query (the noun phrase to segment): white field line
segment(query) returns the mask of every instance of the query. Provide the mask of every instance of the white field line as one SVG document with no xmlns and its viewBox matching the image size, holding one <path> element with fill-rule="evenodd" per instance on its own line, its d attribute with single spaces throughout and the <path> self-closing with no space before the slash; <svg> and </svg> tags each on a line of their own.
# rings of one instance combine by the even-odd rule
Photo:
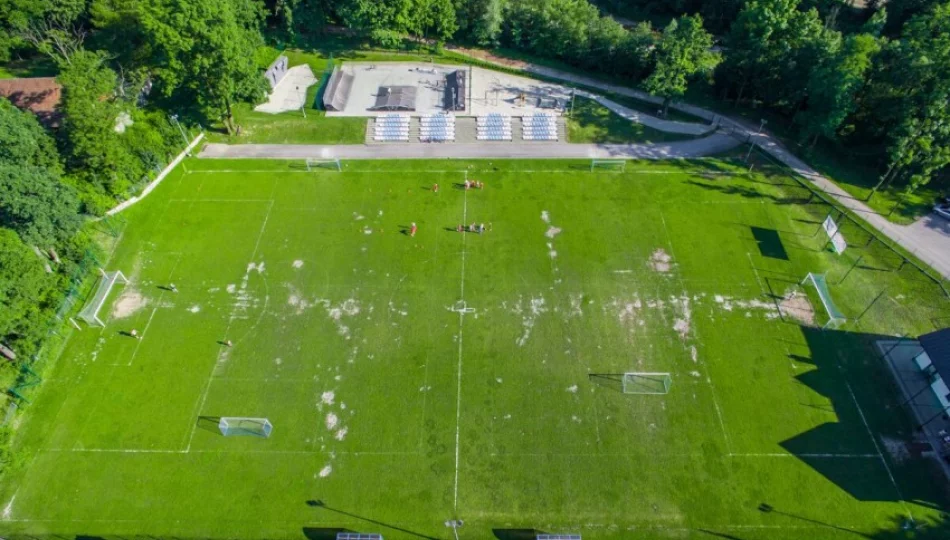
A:
<svg viewBox="0 0 950 540">
<path fill-rule="evenodd" d="M 715 386 L 711 378 L 706 362 L 701 363 L 704 374 L 709 386 L 714 406 L 724 439 L 726 447 L 727 453 L 731 453 L 731 442 L 727 431 L 725 427 L 722 412 L 719 404 Z M 664 231 L 670 251 L 670 255 L 674 261 L 678 261 L 672 246 L 672 238 L 670 234 L 666 223 L 664 214 L 660 210 L 659 212 Z M 682 294 L 686 294 L 686 287 L 680 273 L 676 272 L 678 278 L 682 289 Z M 697 341 L 699 341 L 698 335 L 696 335 Z M 697 331 L 693 330 L 695 336 Z"/>
<path fill-rule="evenodd" d="M 127 367 L 131 367 L 150 326 L 155 315 L 158 310 L 158 307 L 154 307 L 144 327 L 141 335 L 140 335 L 132 354 L 127 364 L 123 364 Z M 164 290 L 159 296 L 158 302 L 161 306 L 161 301 L 164 294 Z"/>
<path fill-rule="evenodd" d="M 454 500 L 453 510 L 457 512 L 458 502 L 459 469 L 460 457 L 460 427 L 462 368 L 463 348 L 464 309 L 458 310 L 459 320 L 458 347 L 457 374 L 457 396 L 455 442 Z M 462 234 L 462 241 L 460 280 L 460 302 L 464 303 L 465 268 L 466 260 L 466 246 L 467 234 Z M 463 215 L 462 224 L 467 223 L 467 191 L 463 191 Z M 467 182 L 467 172 L 465 172 L 465 179 Z"/>
<path fill-rule="evenodd" d="M 863 423 L 877 453 L 877 457 L 880 459 L 899 498 L 901 504 L 912 523 L 914 520 L 913 515 L 910 509 L 906 503 L 902 493 L 889 465 L 866 419 L 864 412 L 857 399 L 849 382 L 845 377 L 844 381 L 851 397 L 857 409 Z"/>
<path fill-rule="evenodd" d="M 578 527 L 585 530 L 594 529 L 624 530 L 629 532 L 644 531 L 656 531 L 685 532 L 692 533 L 700 529 L 714 530 L 718 529 L 757 530 L 794 530 L 798 531 L 809 530 L 827 530 L 829 525 L 786 525 L 732 524 L 698 525 L 694 528 L 684 527 L 649 526 L 625 526 L 612 523 L 585 523 L 579 526 L 572 526 L 571 528 Z M 33 519 L 25 518 L 23 519 L 11 519 L 7 522 L 16 523 L 144 523 L 146 519 Z M 239 519 L 229 519 L 229 521 L 238 523 L 271 524 L 286 525 L 287 521 L 268 521 L 257 518 Z M 862 531 L 861 527 L 845 525 L 835 525 L 839 529 Z M 312 521 L 304 524 L 325 525 L 326 522 Z"/>
<path fill-rule="evenodd" d="M 214 372 L 218 367 L 225 345 L 219 347 L 219 353 L 213 365 L 201 396 L 197 403 L 192 415 L 193 419 L 198 416 L 205 405 L 214 377 Z M 272 188 L 272 198 L 261 227 L 250 259 L 253 261 L 256 256 L 274 205 L 273 194 Z M 185 452 L 189 452 L 198 426 L 197 419 L 195 419 L 188 440 Z M 233 311 L 224 332 L 225 339 L 235 318 Z M 267 310 L 265 306 L 262 312 Z"/>
<path fill-rule="evenodd" d="M 262 199 L 237 199 L 215 198 L 202 199 L 200 198 L 176 198 L 174 199 L 169 199 L 169 202 L 182 203 L 210 202 L 221 203 L 272 203 L 272 200 Z"/>
<path fill-rule="evenodd" d="M 336 171 L 313 171 L 290 169 L 204 169 L 183 171 L 187 174 L 243 173 L 313 174 L 315 172 L 322 172 L 340 174 Z M 741 176 L 743 172 L 728 172 L 707 170 L 691 171 L 665 170 L 628 170 L 621 174 L 662 175 L 684 175 L 695 176 L 706 175 L 729 176 Z M 383 174 L 390 175 L 396 173 L 402 174 L 407 173 L 447 174 L 469 173 L 469 169 L 442 170 L 436 169 L 427 169 L 423 171 L 415 171 L 404 169 L 373 169 L 369 170 L 347 169 L 344 173 L 373 174 Z M 508 171 L 496 171 L 502 173 L 525 173 L 532 174 L 536 173 L 571 174 L 577 174 L 584 171 L 580 169 L 558 169 L 550 170 L 519 169 Z M 487 172 L 491 169 L 471 169 L 471 172 Z M 758 201 L 753 204 L 763 204 Z"/>
<path fill-rule="evenodd" d="M 763 295 L 767 294 L 766 293 L 765 287 L 764 287 L 760 278 L 760 275 L 752 260 L 751 255 L 748 251 L 747 253 L 747 257 L 750 263 L 750 265 L 754 273 L 756 280 Z"/>
<path fill-rule="evenodd" d="M 304 450 L 236 450 L 205 449 L 193 450 L 153 449 L 126 449 L 92 448 L 85 449 L 52 448 L 42 450 L 48 453 L 87 453 L 120 454 L 193 454 L 201 453 L 208 454 L 264 454 L 287 455 L 328 455 L 326 454 L 357 456 L 363 455 L 372 456 L 422 456 L 424 452 L 414 451 L 386 451 L 382 452 L 364 451 Z"/>
</svg>

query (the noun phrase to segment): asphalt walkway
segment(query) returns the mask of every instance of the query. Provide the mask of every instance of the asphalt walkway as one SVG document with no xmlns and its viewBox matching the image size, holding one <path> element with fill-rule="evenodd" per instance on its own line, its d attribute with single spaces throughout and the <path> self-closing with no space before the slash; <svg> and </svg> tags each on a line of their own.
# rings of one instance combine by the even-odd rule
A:
<svg viewBox="0 0 950 540">
<path fill-rule="evenodd" d="M 206 145 L 198 157 L 204 158 L 253 158 L 298 159 L 314 158 L 329 159 L 482 159 L 487 158 L 506 159 L 586 159 L 601 158 L 634 159 L 664 159 L 700 157 L 726 151 L 742 143 L 735 138 L 723 132 L 698 139 L 658 144 L 593 144 L 541 143 L 517 141 L 506 142 L 454 143 L 400 143 L 369 145 L 296 145 L 250 144 L 233 145 L 214 143 Z"/>
</svg>

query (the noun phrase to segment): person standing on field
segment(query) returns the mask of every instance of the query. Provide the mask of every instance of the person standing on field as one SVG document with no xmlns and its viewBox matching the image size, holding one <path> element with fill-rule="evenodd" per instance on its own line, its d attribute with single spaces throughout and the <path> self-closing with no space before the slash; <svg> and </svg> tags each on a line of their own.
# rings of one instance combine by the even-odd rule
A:
<svg viewBox="0 0 950 540">
<path fill-rule="evenodd" d="M 417 227 L 416 223 L 412 222 L 410 228 L 409 233 L 410 237 L 414 237 L 417 231 Z"/>
</svg>

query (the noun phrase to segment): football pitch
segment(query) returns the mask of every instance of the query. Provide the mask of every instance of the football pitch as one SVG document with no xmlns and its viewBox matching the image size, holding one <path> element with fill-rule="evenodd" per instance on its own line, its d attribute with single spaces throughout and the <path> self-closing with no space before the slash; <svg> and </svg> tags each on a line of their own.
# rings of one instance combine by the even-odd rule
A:
<svg viewBox="0 0 950 540">
<path fill-rule="evenodd" d="M 105 269 L 123 271 L 131 283 L 116 287 L 100 313 L 107 326 L 75 331 L 23 421 L 19 443 L 31 456 L 18 475 L 3 486 L 1 529 L 11 536 L 231 538 L 333 538 L 337 531 L 377 533 L 389 538 L 452 538 L 448 520 L 462 520 L 460 538 L 532 538 L 535 532 L 583 534 L 585 538 L 850 538 L 934 519 L 947 504 L 929 463 L 895 450 L 911 426 L 873 345 L 874 338 L 930 331 L 947 301 L 939 287 L 855 227 L 842 231 L 851 246 L 842 256 L 830 251 L 820 225 L 828 211 L 793 180 L 778 173 L 753 174 L 725 159 L 627 164 L 625 172 L 591 171 L 589 161 L 451 161 L 345 162 L 342 171 L 307 171 L 302 162 L 189 160 L 125 215 L 126 222 Z M 850 320 L 841 329 L 820 330 L 827 317 L 814 289 L 799 284 L 809 272 L 826 274 L 832 298 Z M 268 418 L 274 427 L 270 438 L 222 436 L 217 421 L 233 416 Z M 622 373 L 669 373 L 668 393 L 653 375 L 640 380 L 651 394 L 627 394 Z M 456 230 L 472 222 L 491 226 L 484 234 Z M 484 189 L 462 189 L 465 179 L 484 181 Z"/>
</svg>

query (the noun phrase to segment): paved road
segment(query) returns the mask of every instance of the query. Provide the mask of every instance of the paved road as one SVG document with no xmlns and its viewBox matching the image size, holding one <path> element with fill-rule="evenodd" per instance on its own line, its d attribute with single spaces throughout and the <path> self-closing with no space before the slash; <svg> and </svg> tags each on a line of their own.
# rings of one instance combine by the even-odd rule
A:
<svg viewBox="0 0 950 540">
<path fill-rule="evenodd" d="M 405 143 L 362 145 L 286 145 L 252 144 L 231 145 L 214 143 L 206 145 L 198 157 L 205 158 L 264 158 L 285 159 L 328 158 L 351 159 L 447 159 L 484 158 L 561 159 L 572 158 L 587 159 L 596 158 L 663 159 L 699 157 L 726 151 L 739 145 L 740 141 L 727 134 L 717 133 L 704 138 L 660 144 L 584 144 L 515 142 L 449 143 Z"/>
</svg>

